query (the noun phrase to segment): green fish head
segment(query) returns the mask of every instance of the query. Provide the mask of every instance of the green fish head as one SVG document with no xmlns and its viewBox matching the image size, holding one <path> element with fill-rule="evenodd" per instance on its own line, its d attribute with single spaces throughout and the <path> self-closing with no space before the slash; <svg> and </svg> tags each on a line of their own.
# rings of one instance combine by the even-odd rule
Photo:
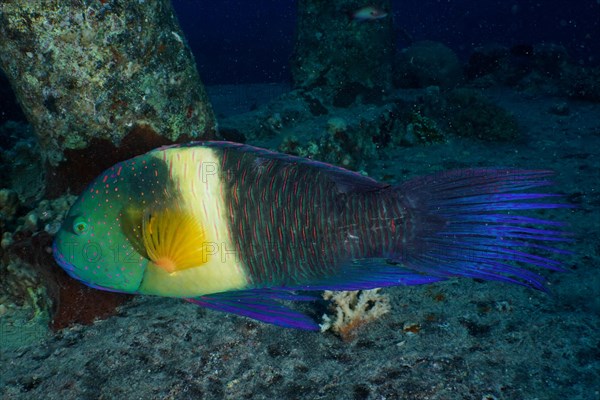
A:
<svg viewBox="0 0 600 400">
<path fill-rule="evenodd" d="M 129 293 L 135 293 L 139 288 L 149 261 L 140 238 L 140 227 L 143 210 L 160 200 L 152 194 L 159 192 L 158 187 L 163 187 L 164 177 L 160 167 L 149 156 L 145 155 L 118 164 L 105 171 L 88 186 L 71 208 L 55 238 L 53 252 L 55 260 L 70 276 L 92 287 L 105 290 Z"/>
</svg>

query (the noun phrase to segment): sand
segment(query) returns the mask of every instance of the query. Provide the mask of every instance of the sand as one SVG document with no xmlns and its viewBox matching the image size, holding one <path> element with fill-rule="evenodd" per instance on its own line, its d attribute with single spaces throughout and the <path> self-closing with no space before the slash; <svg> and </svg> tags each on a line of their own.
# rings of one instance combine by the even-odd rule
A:
<svg viewBox="0 0 600 400">
<path fill-rule="evenodd" d="M 306 332 L 276 327 L 233 315 L 203 309 L 180 300 L 139 296 L 120 308 L 117 315 L 88 326 L 75 326 L 56 333 L 47 333 L 40 325 L 37 338 L 3 348 L 0 366 L 0 398 L 5 399 L 425 399 L 560 399 L 583 400 L 600 399 L 600 258 L 600 104 L 569 101 L 563 98 L 535 97 L 507 89 L 487 91 L 487 95 L 516 115 L 526 138 L 520 142 L 503 144 L 454 139 L 442 144 L 394 149 L 367 170 L 376 179 L 388 176 L 398 181 L 436 169 L 482 166 L 514 166 L 557 170 L 555 189 L 580 208 L 547 213 L 551 216 L 568 221 L 577 241 L 568 247 L 576 254 L 563 258 L 570 273 L 543 272 L 549 281 L 550 294 L 507 284 L 458 279 L 420 287 L 384 289 L 391 299 L 391 312 L 356 332 L 354 339 L 346 341 L 331 333 Z M 239 88 L 248 101 L 217 88 L 209 89 L 218 115 L 227 116 L 233 107 L 244 112 L 254 107 L 249 102 L 259 102 L 278 94 L 279 88 L 265 87 L 262 92 L 254 88 Z M 300 305 L 317 317 L 325 310 L 325 303 Z M 568 115 L 558 115 L 549 111 L 559 105 L 568 107 Z M 258 99 L 248 93 L 264 93 Z M 4 331 L 2 341 L 10 340 Z"/>
</svg>

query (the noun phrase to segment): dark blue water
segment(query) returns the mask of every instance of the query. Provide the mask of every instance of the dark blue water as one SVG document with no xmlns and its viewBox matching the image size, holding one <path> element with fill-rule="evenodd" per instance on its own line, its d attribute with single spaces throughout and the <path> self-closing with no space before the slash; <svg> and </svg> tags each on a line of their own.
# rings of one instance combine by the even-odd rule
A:
<svg viewBox="0 0 600 400">
<path fill-rule="evenodd" d="M 415 40 L 432 40 L 444 43 L 466 60 L 476 47 L 491 43 L 497 43 L 509 47 L 521 44 L 553 43 L 563 45 L 578 63 L 597 65 L 600 61 L 600 2 L 593 0 L 563 1 L 492 1 L 440 0 L 436 1 L 394 0 L 392 12 L 397 33 L 398 48 L 406 45 L 404 31 Z M 195 55 L 202 77 L 206 84 L 226 83 L 269 82 L 288 80 L 289 76 L 289 62 L 293 49 L 297 1 L 266 0 L 253 2 L 241 0 L 225 0 L 217 2 L 204 2 L 188 0 L 174 0 L 173 4 L 179 17 L 180 22 Z"/>
</svg>

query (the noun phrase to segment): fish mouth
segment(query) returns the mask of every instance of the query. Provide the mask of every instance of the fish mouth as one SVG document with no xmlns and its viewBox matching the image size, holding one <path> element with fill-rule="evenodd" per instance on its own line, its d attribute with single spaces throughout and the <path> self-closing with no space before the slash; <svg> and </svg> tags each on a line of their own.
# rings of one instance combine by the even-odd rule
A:
<svg viewBox="0 0 600 400">
<path fill-rule="evenodd" d="M 52 246 L 52 250 L 54 258 L 58 265 L 72 278 L 86 286 L 96 289 L 100 290 L 113 292 L 120 293 L 130 293 L 123 291 L 103 286 L 84 280 L 77 274 L 78 269 L 71 263 L 67 260 L 60 250 L 56 241 L 54 241 Z"/>
<path fill-rule="evenodd" d="M 52 250 L 53 256 L 58 265 L 62 268 L 73 278 L 77 279 L 77 277 L 73 275 L 76 268 L 74 265 L 67 261 L 65 257 L 59 249 L 56 241 L 54 241 L 52 245 Z"/>
</svg>

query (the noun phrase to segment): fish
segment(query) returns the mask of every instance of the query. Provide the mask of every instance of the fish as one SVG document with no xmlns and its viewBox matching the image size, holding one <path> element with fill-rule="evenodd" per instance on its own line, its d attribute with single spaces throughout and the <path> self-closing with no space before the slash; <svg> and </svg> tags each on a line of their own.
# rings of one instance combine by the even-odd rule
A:
<svg viewBox="0 0 600 400">
<path fill-rule="evenodd" d="M 377 7 L 370 5 L 372 6 L 366 6 L 359 9 L 351 13 L 352 19 L 360 22 L 367 21 L 372 21 L 382 19 L 387 17 L 388 13 Z"/>
<path fill-rule="evenodd" d="M 561 244 L 572 240 L 563 223 L 528 214 L 541 210 L 570 207 L 555 194 L 533 189 L 550 185 L 552 172 L 544 170 L 496 169 L 468 169 L 438 172 L 393 186 L 333 165 L 233 142 L 203 141 L 158 148 L 112 166 L 91 182 L 71 207 L 52 245 L 54 259 L 71 277 L 95 289 L 126 293 L 181 298 L 197 305 L 288 328 L 319 330 L 319 325 L 309 316 L 293 309 L 287 301 L 314 301 L 316 292 L 326 290 L 362 290 L 386 287 L 428 284 L 458 277 L 506 282 L 546 291 L 545 278 L 530 267 L 563 271 L 558 255 L 569 254 Z"/>
</svg>

